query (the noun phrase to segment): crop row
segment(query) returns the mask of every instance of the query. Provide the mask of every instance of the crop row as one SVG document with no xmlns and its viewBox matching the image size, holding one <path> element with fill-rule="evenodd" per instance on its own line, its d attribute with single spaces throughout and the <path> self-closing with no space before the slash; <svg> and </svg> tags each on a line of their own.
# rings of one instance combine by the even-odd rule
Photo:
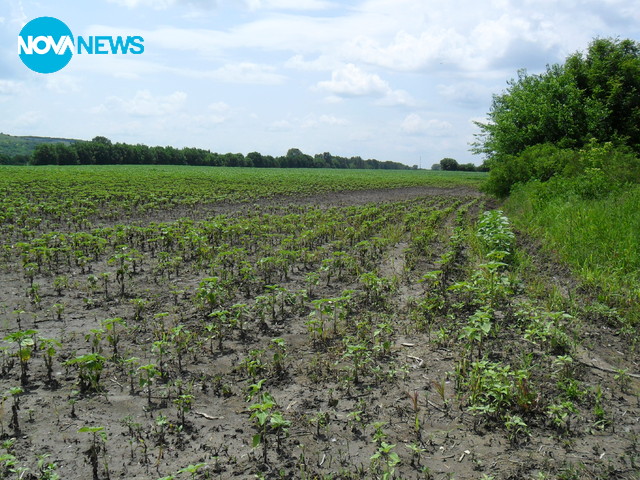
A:
<svg viewBox="0 0 640 480">
<path fill-rule="evenodd" d="M 432 428 L 435 420 L 471 428 L 467 435 L 500 435 L 513 450 L 526 446 L 534 435 L 559 444 L 584 431 L 612 433 L 613 415 L 607 404 L 613 394 L 610 385 L 590 384 L 576 357 L 577 320 L 574 315 L 539 304 L 525 295 L 517 267 L 520 260 L 509 220 L 498 210 L 479 214 L 485 207 L 477 198 L 430 197 L 408 201 L 336 208 L 301 207 L 263 208 L 241 215 L 218 215 L 207 220 L 182 219 L 171 222 L 109 225 L 78 231 L 7 231 L 1 266 L 17 280 L 14 309 L 4 308 L 5 334 L 0 359 L 0 378 L 10 416 L 0 425 L 9 438 L 0 471 L 9 478 L 23 468 L 54 470 L 54 463 L 44 459 L 39 466 L 26 455 L 35 448 L 20 441 L 40 419 L 24 418 L 36 406 L 30 392 L 42 389 L 65 393 L 67 407 L 56 410 L 58 424 L 68 417 L 83 425 L 69 440 L 79 444 L 95 478 L 108 478 L 114 449 L 131 467 L 164 478 L 230 478 L 250 474 L 276 479 L 275 470 L 290 478 L 434 478 L 438 445 L 448 445 L 449 432 Z M 124 418 L 115 418 L 109 399 L 125 397 L 135 404 Z M 622 394 L 629 388 L 629 376 L 620 370 L 615 379 Z M 181 469 L 165 460 L 168 453 L 181 451 Z M 202 421 L 213 422 L 217 428 L 206 441 Z M 448 360 L 437 360 L 442 351 Z"/>
<path fill-rule="evenodd" d="M 290 169 L 286 170 L 186 167 L 93 166 L 89 167 L 40 167 L 36 168 L 0 167 L 0 226 L 23 229 L 39 229 L 50 230 L 61 229 L 84 230 L 94 221 L 113 221 L 138 215 L 147 212 L 171 209 L 180 206 L 190 208 L 219 202 L 252 200 L 277 196 L 305 195 L 337 191 L 436 185 L 476 185 L 484 174 L 412 171 L 373 171 L 363 175 L 361 171 L 304 169 Z"/>
</svg>

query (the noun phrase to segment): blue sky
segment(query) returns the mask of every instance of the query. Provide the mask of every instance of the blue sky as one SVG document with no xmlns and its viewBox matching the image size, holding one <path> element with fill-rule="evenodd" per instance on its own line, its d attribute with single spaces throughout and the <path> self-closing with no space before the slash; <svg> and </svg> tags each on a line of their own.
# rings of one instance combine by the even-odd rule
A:
<svg viewBox="0 0 640 480">
<path fill-rule="evenodd" d="M 88 139 L 101 134 L 115 141 L 153 145 L 194 146 L 221 152 L 252 152 L 282 156 L 292 146 L 310 154 L 324 152 L 429 166 L 444 157 L 454 157 L 461 163 L 482 161 L 468 152 L 476 129 L 472 121 L 485 119 L 494 93 L 500 93 L 522 67 L 535 74 L 578 50 L 584 50 L 595 36 L 640 39 L 640 1 L 602 0 L 593 1 L 505 0 L 480 1 L 382 0 L 127 0 L 58 1 L 0 0 L 0 131 L 15 135 L 55 136 Z M 26 22 L 40 16 L 54 16 L 67 24 L 75 35 L 143 35 L 145 51 L 142 55 L 75 55 L 67 67 L 48 76 L 29 71 L 17 56 L 17 35 Z"/>
</svg>

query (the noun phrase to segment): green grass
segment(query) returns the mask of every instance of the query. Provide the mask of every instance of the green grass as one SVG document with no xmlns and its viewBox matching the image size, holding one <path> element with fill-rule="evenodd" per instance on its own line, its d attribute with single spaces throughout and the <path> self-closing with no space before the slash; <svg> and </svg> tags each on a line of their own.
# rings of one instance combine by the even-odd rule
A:
<svg viewBox="0 0 640 480">
<path fill-rule="evenodd" d="M 636 325 L 640 319 L 640 187 L 637 186 L 620 194 L 600 199 L 585 199 L 576 197 L 562 198 L 552 198 L 546 201 L 538 201 L 527 186 L 514 194 L 506 201 L 505 208 L 518 227 L 543 240 L 546 248 L 557 253 L 559 257 L 569 265 L 586 287 L 593 287 L 593 291 L 598 293 L 598 300 L 622 310 Z"/>
</svg>

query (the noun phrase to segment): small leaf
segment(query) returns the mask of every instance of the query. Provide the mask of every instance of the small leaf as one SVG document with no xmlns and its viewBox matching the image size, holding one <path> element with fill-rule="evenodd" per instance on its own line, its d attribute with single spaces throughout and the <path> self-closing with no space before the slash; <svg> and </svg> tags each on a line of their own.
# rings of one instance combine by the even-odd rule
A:
<svg viewBox="0 0 640 480">
<path fill-rule="evenodd" d="M 252 442 L 253 448 L 255 448 L 262 443 L 262 438 L 261 434 L 257 434 L 253 436 L 253 438 Z"/>
<path fill-rule="evenodd" d="M 86 427 L 81 427 L 78 431 L 78 433 L 84 433 L 86 432 L 93 433 L 99 432 L 105 429 L 101 426 L 99 427 L 92 427 L 84 426 Z"/>
</svg>

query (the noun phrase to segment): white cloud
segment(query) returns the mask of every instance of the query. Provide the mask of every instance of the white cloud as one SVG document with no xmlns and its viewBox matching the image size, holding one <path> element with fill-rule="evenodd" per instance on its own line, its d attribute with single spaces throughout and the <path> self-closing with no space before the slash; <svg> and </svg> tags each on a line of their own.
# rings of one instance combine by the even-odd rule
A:
<svg viewBox="0 0 640 480">
<path fill-rule="evenodd" d="M 210 104 L 208 107 L 208 109 L 214 112 L 222 114 L 225 113 L 229 112 L 231 108 L 228 104 L 222 101 L 221 101 Z"/>
<path fill-rule="evenodd" d="M 293 130 L 293 124 L 291 123 L 287 120 L 278 120 L 280 121 L 275 121 L 266 126 L 268 131 L 277 132 L 284 132 L 288 131 Z"/>
<path fill-rule="evenodd" d="M 229 63 L 212 70 L 173 66 L 144 59 L 139 56 L 86 55 L 73 65 L 73 67 L 119 78 L 133 80 L 148 78 L 152 76 L 175 76 L 196 79 L 210 79 L 228 83 L 274 85 L 283 83 L 287 77 L 276 72 L 276 67 L 269 65 L 250 62 Z"/>
<path fill-rule="evenodd" d="M 410 135 L 421 135 L 426 134 L 432 136 L 444 136 L 449 134 L 453 127 L 453 125 L 446 121 L 435 119 L 424 120 L 419 114 L 412 113 L 407 115 L 400 126 L 402 131 Z"/>
<path fill-rule="evenodd" d="M 25 14 L 22 0 L 11 0 L 9 1 L 11 8 L 10 22 L 15 25 L 22 27 L 23 25 L 27 23 L 28 19 L 26 14 Z"/>
<path fill-rule="evenodd" d="M 446 100 L 462 106 L 473 106 L 486 103 L 487 99 L 491 98 L 491 91 L 477 82 L 455 82 L 457 83 L 441 84 L 437 85 L 437 92 Z"/>
<path fill-rule="evenodd" d="M 331 80 L 327 81 L 321 81 L 316 84 L 315 89 L 325 91 L 330 94 L 326 101 L 332 103 L 336 103 L 338 99 L 350 97 L 361 97 L 366 96 L 378 98 L 377 105 L 389 106 L 404 105 L 410 105 L 414 103 L 410 94 L 405 91 L 392 89 L 388 83 L 377 74 L 365 72 L 354 64 L 347 64 L 332 72 Z"/>
<path fill-rule="evenodd" d="M 302 128 L 312 128 L 322 126 L 343 126 L 348 124 L 348 121 L 346 119 L 337 117 L 333 115 L 329 115 L 325 114 L 318 116 L 311 114 L 306 117 L 300 124 Z"/>
<path fill-rule="evenodd" d="M 336 69 L 341 66 L 341 62 L 333 56 L 325 55 L 321 55 L 313 60 L 306 60 L 304 56 L 300 54 L 296 54 L 290 58 L 285 62 L 284 66 L 288 68 L 306 71 L 328 71 Z"/>
<path fill-rule="evenodd" d="M 58 72 L 56 75 L 48 75 L 45 80 L 47 89 L 57 94 L 76 93 L 80 91 L 80 82 L 78 78 Z"/>
<path fill-rule="evenodd" d="M 156 9 L 165 9 L 175 4 L 177 0 L 109 0 L 110 2 L 125 6 L 129 8 L 146 7 L 150 7 Z"/>
<path fill-rule="evenodd" d="M 336 117 L 332 115 L 321 115 L 318 120 L 321 123 L 329 125 L 345 125 L 348 123 L 346 119 Z"/>
<path fill-rule="evenodd" d="M 243 6 L 251 11 L 264 10 L 322 10 L 333 7 L 336 3 L 322 0 L 229 0 L 223 3 L 234 5 L 239 5 Z M 109 2 L 130 8 L 147 7 L 159 10 L 163 10 L 176 5 L 185 5 L 197 7 L 208 8 L 219 5 L 220 0 L 108 0 Z"/>
<path fill-rule="evenodd" d="M 376 101 L 376 105 L 385 106 L 411 106 L 416 103 L 412 97 L 409 93 L 403 90 L 390 90 L 386 95 L 386 96 Z"/>
<path fill-rule="evenodd" d="M 331 81 L 322 81 L 317 84 L 318 88 L 339 96 L 377 96 L 384 95 L 391 91 L 388 83 L 380 78 L 377 74 L 373 74 L 365 72 L 353 64 L 350 63 L 338 70 L 333 70 Z"/>
<path fill-rule="evenodd" d="M 24 85 L 22 82 L 11 80 L 0 79 L 0 95 L 12 95 L 20 93 L 23 88 L 24 90 Z"/>
<path fill-rule="evenodd" d="M 248 62 L 233 64 L 227 64 L 211 72 L 203 74 L 224 82 L 235 83 L 257 84 L 270 85 L 279 84 L 286 80 L 284 76 L 277 73 L 275 67 L 268 65 L 264 65 Z"/>
<path fill-rule="evenodd" d="M 182 109 L 187 99 L 187 94 L 181 91 L 177 91 L 171 94 L 164 96 L 154 96 L 147 90 L 138 90 L 132 99 L 125 99 L 115 96 L 111 96 L 106 99 L 105 103 L 94 109 L 94 113 L 102 113 L 112 111 L 119 111 L 134 116 L 150 117 L 157 116 L 164 116 L 174 114 Z"/>
<path fill-rule="evenodd" d="M 250 10 L 269 9 L 298 10 L 323 10 L 331 7 L 336 4 L 331 2 L 319 0 L 246 0 L 246 3 Z"/>
<path fill-rule="evenodd" d="M 40 124 L 43 121 L 44 117 L 41 112 L 33 111 L 28 111 L 18 115 L 12 123 L 15 128 L 22 129 L 33 127 Z"/>
<path fill-rule="evenodd" d="M 435 63 L 449 62 L 453 59 L 459 59 L 463 60 L 466 56 L 465 47 L 465 38 L 452 29 L 445 29 L 437 27 L 415 35 L 402 30 L 396 33 L 395 38 L 387 45 L 381 45 L 379 41 L 374 38 L 365 36 L 358 36 L 346 45 L 344 49 L 344 55 L 371 64 L 399 71 L 415 71 L 423 69 Z"/>
</svg>

